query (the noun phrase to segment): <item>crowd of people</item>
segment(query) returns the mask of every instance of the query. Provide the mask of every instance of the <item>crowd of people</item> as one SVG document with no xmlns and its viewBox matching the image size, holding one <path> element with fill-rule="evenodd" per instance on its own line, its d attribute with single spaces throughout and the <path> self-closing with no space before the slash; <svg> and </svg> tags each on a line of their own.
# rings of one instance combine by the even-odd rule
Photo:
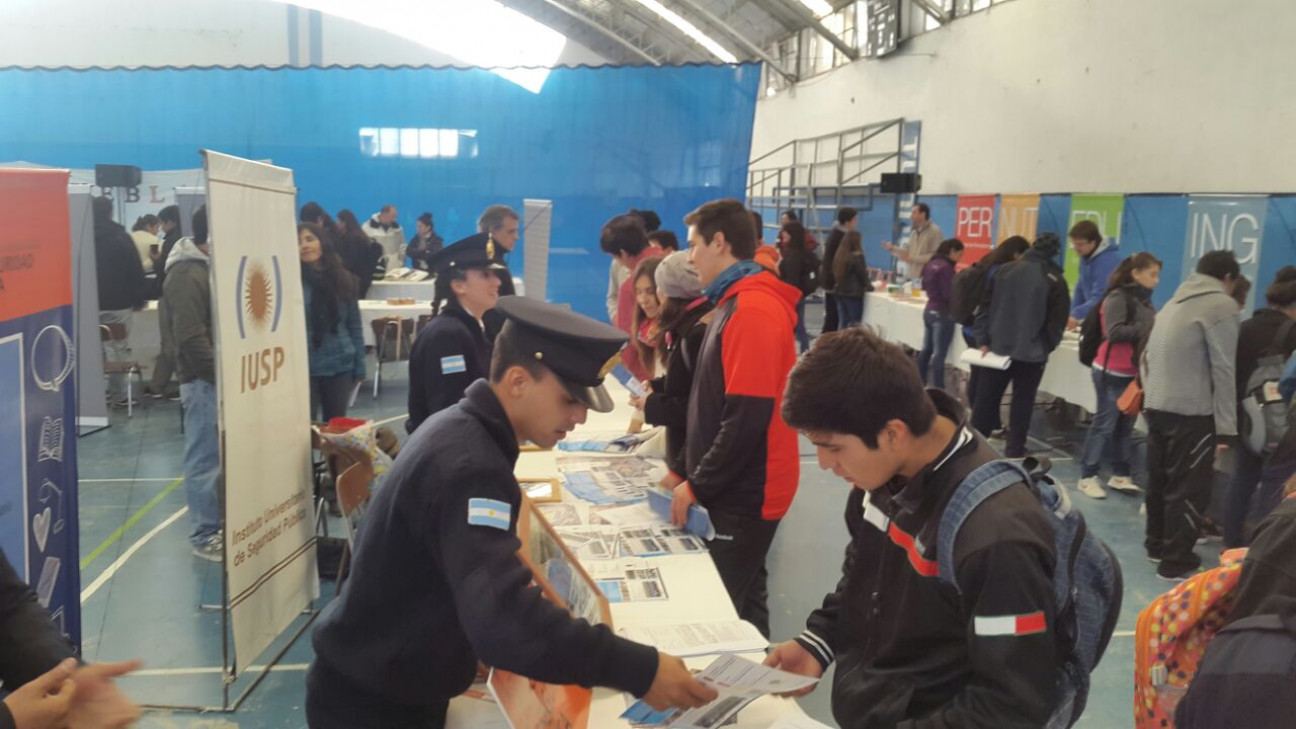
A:
<svg viewBox="0 0 1296 729">
<path fill-rule="evenodd" d="M 1011 238 L 968 267 L 962 241 L 943 238 L 924 203 L 915 204 L 908 248 L 885 247 L 923 282 L 924 346 L 916 356 L 860 324 L 872 282 L 854 209 L 842 207 L 822 248 L 792 210 L 782 216 L 775 245 L 765 245 L 763 219 L 736 200 L 715 200 L 688 214 L 685 247 L 652 210 L 632 210 L 607 221 L 598 236 L 610 260 L 606 324 L 513 294 L 505 256 L 519 242 L 519 214 L 498 204 L 482 212 L 476 233 L 446 246 L 426 214 L 408 243 L 390 205 L 362 224 L 345 209 L 335 221 L 315 203 L 304 205 L 297 230 L 307 324 L 312 420 L 345 416 L 347 394 L 367 374 L 358 305 L 364 286 L 384 267 L 409 263 L 437 277 L 430 321 L 417 334 L 410 357 L 408 443 L 366 515 L 350 578 L 319 623 L 307 686 L 310 727 L 442 725 L 448 700 L 468 687 L 479 660 L 544 681 L 613 686 L 661 707 L 701 706 L 715 695 L 674 658 L 546 608 L 516 557 L 515 520 L 521 497 L 511 476 L 520 441 L 550 447 L 583 421 L 587 411 L 612 409 L 602 380 L 618 360 L 638 383 L 631 402 L 647 425 L 663 426 L 673 522 L 684 525 L 694 505 L 705 507 L 714 528 L 708 550 L 737 614 L 770 637 L 767 553 L 800 485 L 799 432 L 815 446 L 819 465 L 850 484 L 845 518 L 850 540 L 839 585 L 807 619 L 805 633 L 772 647 L 767 664 L 816 678 L 836 661 L 832 710 L 843 726 L 974 726 L 1038 727 L 1084 705 L 1073 663 L 1083 641 L 1096 664 L 1112 630 L 1077 620 L 1073 593 L 1057 585 L 1121 579 L 1115 561 L 1079 564 L 1059 550 L 1058 514 L 1042 507 L 1044 475 L 1010 468 L 979 508 L 961 500 L 971 476 L 994 464 L 1025 459 L 1038 386 L 1067 329 L 1079 330 L 1090 360 L 1097 406 L 1082 449 L 1079 493 L 1104 499 L 1100 475 L 1110 467 L 1109 489 L 1146 496 L 1146 551 L 1160 577 L 1178 582 L 1201 569 L 1196 546 L 1222 523 L 1226 546 L 1242 546 L 1258 534 L 1281 545 L 1293 530 L 1264 526 L 1290 517 L 1279 505 L 1296 469 L 1296 429 L 1287 432 L 1272 407 L 1296 392 L 1296 265 L 1280 269 L 1253 317 L 1239 321 L 1245 279 L 1231 251 L 1208 252 L 1159 312 L 1152 303 L 1163 264 L 1146 251 L 1126 257 L 1090 223 L 1078 223 L 1066 235 L 1081 264 L 1074 294 L 1062 274 L 1060 237 Z M 195 556 L 219 562 L 224 548 L 217 488 L 219 469 L 206 210 L 193 213 L 191 236 L 181 237 L 177 209 L 139 219 L 132 237 L 95 201 L 102 322 L 121 325 L 147 300 L 151 267 L 161 297 L 163 352 L 185 407 L 185 474 Z M 945 363 L 958 327 L 970 348 L 1006 360 L 1004 368 L 973 366 L 964 403 L 945 390 Z M 1147 483 L 1135 484 L 1134 423 L 1140 412 L 1147 423 Z M 825 291 L 825 326 L 814 344 L 806 327 L 805 298 Z M 1211 511 L 1215 471 L 1231 474 L 1221 513 Z M 951 517 L 959 520 L 958 540 L 938 534 Z M 999 421 L 1004 394 L 1012 386 L 1007 427 Z M 155 377 L 149 393 L 167 393 Z"/>
</svg>

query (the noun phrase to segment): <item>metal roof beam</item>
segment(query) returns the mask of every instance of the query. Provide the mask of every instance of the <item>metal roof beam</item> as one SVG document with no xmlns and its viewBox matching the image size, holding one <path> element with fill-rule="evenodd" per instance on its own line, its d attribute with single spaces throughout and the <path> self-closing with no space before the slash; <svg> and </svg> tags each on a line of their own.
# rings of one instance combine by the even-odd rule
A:
<svg viewBox="0 0 1296 729">
<path fill-rule="evenodd" d="M 698 0 L 676 0 L 677 3 L 686 6 L 714 27 L 720 29 L 728 35 L 748 52 L 759 58 L 790 82 L 794 83 L 798 80 L 795 74 L 789 72 L 751 40 L 705 8 Z"/>
<path fill-rule="evenodd" d="M 618 43 L 635 55 L 655 66 L 662 66 L 661 60 L 653 56 L 620 34 L 604 25 L 598 20 L 568 6 L 559 0 L 541 0 L 544 2 Z"/>
<path fill-rule="evenodd" d="M 699 62 L 706 62 L 710 60 L 710 56 L 701 49 L 695 46 L 681 31 L 666 23 L 654 14 L 647 12 L 645 8 L 632 0 L 604 0 L 653 31 L 659 36 L 664 38 L 683 51 L 691 60 Z"/>
<path fill-rule="evenodd" d="M 853 61 L 859 59 L 859 51 L 830 30 L 804 5 L 798 0 L 775 0 L 782 6 L 794 14 L 828 41 L 848 58 Z"/>
</svg>

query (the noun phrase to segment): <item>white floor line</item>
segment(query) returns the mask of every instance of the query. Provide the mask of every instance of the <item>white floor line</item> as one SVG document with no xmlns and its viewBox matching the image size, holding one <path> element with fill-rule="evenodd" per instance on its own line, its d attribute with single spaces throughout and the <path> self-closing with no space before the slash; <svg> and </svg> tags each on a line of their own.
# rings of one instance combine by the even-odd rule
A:
<svg viewBox="0 0 1296 729">
<path fill-rule="evenodd" d="M 84 605 L 93 594 L 109 581 L 122 566 L 151 539 L 164 529 L 186 514 L 188 510 L 187 506 L 180 509 L 161 523 L 156 526 L 134 543 L 113 562 L 87 587 L 81 593 L 80 601 Z"/>
<path fill-rule="evenodd" d="M 171 676 L 213 674 L 220 675 L 224 669 L 220 667 L 195 667 L 191 668 L 143 669 L 131 673 L 130 677 Z M 309 669 L 309 664 L 279 664 L 270 668 L 270 672 L 303 672 Z M 245 668 L 244 672 L 251 673 L 265 670 L 265 665 L 252 665 Z"/>
<path fill-rule="evenodd" d="M 182 478 L 182 476 L 176 476 L 167 478 L 131 478 L 109 479 L 88 479 L 84 478 L 78 479 L 79 483 L 133 483 L 156 482 L 163 482 L 170 483 Z"/>
<path fill-rule="evenodd" d="M 1114 631 L 1112 635 L 1113 638 L 1119 637 L 1123 638 L 1128 637 L 1133 637 L 1136 635 L 1135 631 Z"/>
</svg>

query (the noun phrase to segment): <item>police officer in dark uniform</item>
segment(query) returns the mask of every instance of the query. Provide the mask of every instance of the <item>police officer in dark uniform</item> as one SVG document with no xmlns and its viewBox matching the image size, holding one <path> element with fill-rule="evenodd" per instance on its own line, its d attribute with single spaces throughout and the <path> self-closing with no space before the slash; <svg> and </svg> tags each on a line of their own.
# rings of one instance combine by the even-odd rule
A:
<svg viewBox="0 0 1296 729">
<path fill-rule="evenodd" d="M 608 412 L 613 405 L 601 382 L 627 339 L 619 330 L 546 303 L 520 297 L 503 297 L 496 306 L 506 322 L 495 344 L 489 378 L 471 384 L 463 400 L 426 420 L 411 436 L 367 512 L 357 538 L 351 575 L 340 595 L 323 613 L 314 634 L 315 659 L 307 676 L 306 718 L 311 729 L 442 728 L 448 701 L 470 687 L 480 662 L 548 683 L 607 686 L 632 693 L 656 708 L 700 706 L 715 698 L 715 692 L 695 681 L 681 660 L 616 636 L 605 626 L 592 626 L 544 599 L 516 553 L 521 546 L 515 532 L 522 496 L 513 474 L 521 440 L 550 448 L 586 419 L 588 408 Z"/>
<path fill-rule="evenodd" d="M 507 269 L 494 260 L 494 242 L 484 232 L 460 240 L 431 256 L 428 262 L 436 276 L 432 319 L 419 334 L 413 346 L 409 366 L 409 387 L 407 432 L 411 433 L 430 416 L 458 402 L 471 382 L 487 377 L 492 349 L 482 322 L 483 315 L 494 307 L 500 295 L 501 283 L 498 273 Z"/>
</svg>

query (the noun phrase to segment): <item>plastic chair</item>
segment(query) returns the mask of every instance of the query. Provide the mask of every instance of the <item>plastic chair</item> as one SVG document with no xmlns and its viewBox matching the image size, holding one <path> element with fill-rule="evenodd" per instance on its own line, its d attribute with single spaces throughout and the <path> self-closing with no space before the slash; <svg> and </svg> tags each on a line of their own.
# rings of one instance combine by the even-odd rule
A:
<svg viewBox="0 0 1296 729">
<path fill-rule="evenodd" d="M 134 402 L 133 393 L 132 376 L 138 377 L 142 391 L 144 385 L 141 369 L 137 361 L 109 361 L 106 349 L 103 353 L 103 367 L 105 376 L 124 373 L 126 377 L 126 395 L 128 418 L 133 417 L 133 406 Z M 116 323 L 112 324 L 100 324 L 101 344 L 124 342 L 128 340 L 128 333 L 125 324 Z"/>
</svg>

